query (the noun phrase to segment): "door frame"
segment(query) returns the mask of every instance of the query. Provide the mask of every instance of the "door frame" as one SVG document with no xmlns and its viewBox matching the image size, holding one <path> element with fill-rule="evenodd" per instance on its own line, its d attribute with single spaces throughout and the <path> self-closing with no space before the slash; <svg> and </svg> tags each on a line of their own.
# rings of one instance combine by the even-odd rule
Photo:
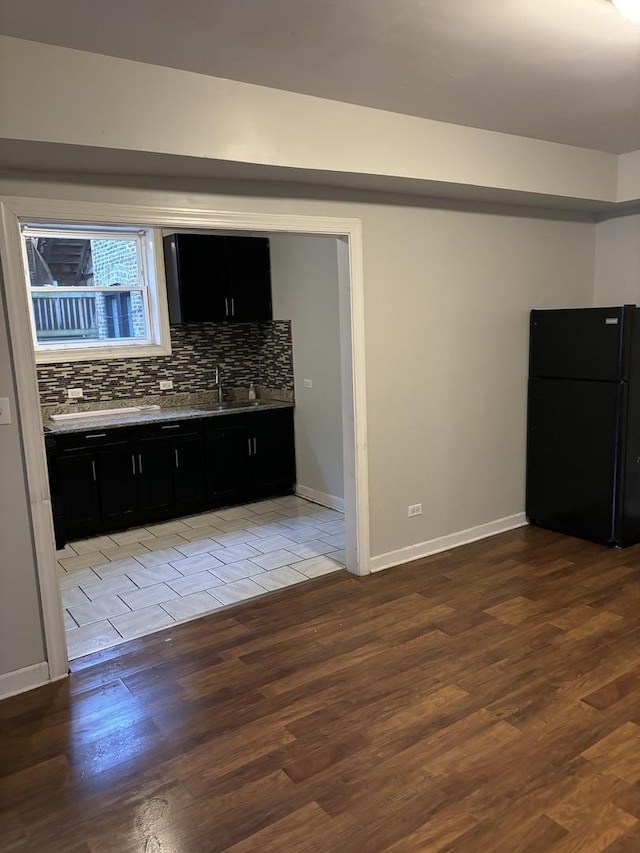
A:
<svg viewBox="0 0 640 853">
<path fill-rule="evenodd" d="M 131 224 L 162 228 L 193 228 L 310 235 L 336 237 L 338 245 L 342 404 L 347 569 L 357 575 L 370 574 L 370 541 L 365 350 L 364 283 L 361 220 L 353 218 L 309 216 L 108 203 L 2 196 L 0 200 L 0 257 L 2 261 L 9 330 L 9 346 L 15 370 L 18 420 L 23 446 L 47 660 L 50 682 L 64 677 L 69 673 L 62 604 L 58 587 L 50 494 L 42 430 L 35 357 L 32 341 L 28 295 L 24 280 L 21 246 L 20 220 L 38 220 L 58 222 Z"/>
</svg>

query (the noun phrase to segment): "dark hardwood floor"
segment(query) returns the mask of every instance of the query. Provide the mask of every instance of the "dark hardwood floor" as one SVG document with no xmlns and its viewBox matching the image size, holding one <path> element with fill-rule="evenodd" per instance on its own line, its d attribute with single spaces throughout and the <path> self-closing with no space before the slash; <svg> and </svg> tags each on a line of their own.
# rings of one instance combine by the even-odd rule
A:
<svg viewBox="0 0 640 853">
<path fill-rule="evenodd" d="M 486 853 L 603 851 L 625 853 L 640 852 L 640 546 L 619 552 L 533 528 L 525 528 L 361 580 L 342 574 L 327 577 L 74 662 L 70 679 L 0 703 L 0 851 L 51 853 L 149 853 L 355 851 Z"/>
</svg>

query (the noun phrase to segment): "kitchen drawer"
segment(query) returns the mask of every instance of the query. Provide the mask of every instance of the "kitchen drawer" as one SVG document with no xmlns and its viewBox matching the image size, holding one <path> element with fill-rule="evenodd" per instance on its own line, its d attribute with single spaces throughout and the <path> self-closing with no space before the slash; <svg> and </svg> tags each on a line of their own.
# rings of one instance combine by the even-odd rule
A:
<svg viewBox="0 0 640 853">
<path fill-rule="evenodd" d="M 224 429 L 246 424 L 247 420 L 247 416 L 252 417 L 254 411 L 239 413 L 231 411 L 225 412 L 211 416 L 203 420 L 204 431 L 207 432 L 213 430 Z"/>
<path fill-rule="evenodd" d="M 82 432 L 57 434 L 55 440 L 58 451 L 69 452 L 113 445 L 125 444 L 131 441 L 136 430 L 130 426 L 126 428 L 110 428 L 87 430 Z"/>
<path fill-rule="evenodd" d="M 202 423 L 200 419 L 187 418 L 183 420 L 168 422 L 143 424 L 137 429 L 136 437 L 143 440 L 157 438 L 169 439 L 181 436 L 196 435 L 200 435 L 202 428 Z"/>
</svg>

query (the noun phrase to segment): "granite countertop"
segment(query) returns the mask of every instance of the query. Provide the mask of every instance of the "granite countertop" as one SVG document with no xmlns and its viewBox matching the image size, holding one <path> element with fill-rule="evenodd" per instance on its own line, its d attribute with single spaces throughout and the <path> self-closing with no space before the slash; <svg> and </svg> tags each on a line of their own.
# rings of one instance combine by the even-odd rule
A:
<svg viewBox="0 0 640 853">
<path fill-rule="evenodd" d="M 158 409 L 120 414 L 115 413 L 57 421 L 53 421 L 49 418 L 44 420 L 43 425 L 48 433 L 61 434 L 91 431 L 98 429 L 133 426 L 182 420 L 224 416 L 231 414 L 244 413 L 294 407 L 294 403 L 275 400 L 262 399 L 256 402 L 244 401 L 237 401 L 227 408 L 219 409 L 216 404 L 201 404 L 195 403 L 189 406 L 169 406 Z"/>
</svg>

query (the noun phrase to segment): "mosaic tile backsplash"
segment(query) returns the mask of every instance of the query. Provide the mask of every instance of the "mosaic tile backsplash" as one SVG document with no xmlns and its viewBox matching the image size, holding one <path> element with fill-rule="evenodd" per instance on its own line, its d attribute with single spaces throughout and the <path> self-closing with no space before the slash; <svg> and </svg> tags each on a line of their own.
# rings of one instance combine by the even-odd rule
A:
<svg viewBox="0 0 640 853">
<path fill-rule="evenodd" d="M 66 389 L 70 387 L 83 387 L 84 393 L 83 402 L 106 402 L 160 394 L 169 397 L 173 394 L 213 391 L 215 364 L 222 364 L 222 382 L 225 395 L 234 389 L 246 389 L 250 383 L 278 392 L 285 392 L 292 397 L 294 388 L 291 321 L 275 321 L 261 324 L 226 324 L 206 323 L 194 325 L 176 325 L 171 327 L 172 355 L 163 357 L 63 363 L 39 366 L 37 370 L 41 405 L 67 404 Z M 173 391 L 159 392 L 158 382 L 163 379 L 173 379 Z"/>
</svg>

